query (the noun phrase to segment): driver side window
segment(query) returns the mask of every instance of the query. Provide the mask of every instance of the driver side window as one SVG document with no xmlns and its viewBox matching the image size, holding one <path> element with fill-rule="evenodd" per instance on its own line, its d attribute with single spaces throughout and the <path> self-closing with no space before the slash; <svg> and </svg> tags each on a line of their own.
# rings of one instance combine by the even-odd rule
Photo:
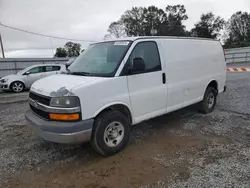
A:
<svg viewBox="0 0 250 188">
<path fill-rule="evenodd" d="M 139 74 L 157 71 L 163 70 L 161 68 L 161 64 L 158 49 L 156 42 L 152 41 L 147 41 L 149 42 L 141 42 L 136 45 L 133 50 L 124 68 L 127 69 L 129 68 L 127 67 L 133 67 L 133 60 L 136 58 L 141 58 L 144 60 L 145 66 L 145 70 Z M 123 74 L 128 75 L 127 71 L 125 69 L 125 73 L 124 71 Z"/>
<path fill-rule="evenodd" d="M 41 65 L 40 67 L 36 67 L 31 69 L 28 71 L 26 71 L 31 73 L 29 74 L 34 74 L 43 72 L 43 68 Z"/>
</svg>

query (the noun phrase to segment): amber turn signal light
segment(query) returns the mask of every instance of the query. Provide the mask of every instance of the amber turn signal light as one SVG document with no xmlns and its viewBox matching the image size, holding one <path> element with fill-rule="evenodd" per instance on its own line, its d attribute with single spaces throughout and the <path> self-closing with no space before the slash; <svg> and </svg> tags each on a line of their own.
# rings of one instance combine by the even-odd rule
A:
<svg viewBox="0 0 250 188">
<path fill-rule="evenodd" d="M 50 113 L 49 115 L 51 120 L 67 121 L 74 121 L 79 120 L 80 117 L 79 114 L 75 113 L 77 114 L 56 114 Z"/>
</svg>

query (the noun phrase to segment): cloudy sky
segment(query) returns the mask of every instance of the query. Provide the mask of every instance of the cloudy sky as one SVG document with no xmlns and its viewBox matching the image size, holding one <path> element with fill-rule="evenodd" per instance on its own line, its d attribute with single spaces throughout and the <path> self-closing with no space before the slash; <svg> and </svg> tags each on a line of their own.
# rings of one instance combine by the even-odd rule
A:
<svg viewBox="0 0 250 188">
<path fill-rule="evenodd" d="M 163 8 L 168 5 L 181 4 L 185 5 L 189 19 L 184 23 L 188 29 L 192 28 L 194 24 L 198 21 L 201 14 L 210 11 L 214 12 L 215 14 L 227 19 L 236 11 L 250 11 L 250 0 L 170 0 L 85 0 L 0 0 L 0 22 L 4 24 L 26 30 L 40 33 L 50 35 L 68 38 L 91 40 L 97 41 L 102 40 L 110 23 L 113 21 L 118 20 L 123 13 L 134 6 L 147 6 L 154 5 L 158 7 Z M 62 46 L 67 41 L 42 37 L 11 30 L 0 26 L 0 30 L 3 39 L 6 57 L 51 57 L 56 47 Z M 84 48 L 90 43 L 86 42 L 80 42 Z"/>
</svg>

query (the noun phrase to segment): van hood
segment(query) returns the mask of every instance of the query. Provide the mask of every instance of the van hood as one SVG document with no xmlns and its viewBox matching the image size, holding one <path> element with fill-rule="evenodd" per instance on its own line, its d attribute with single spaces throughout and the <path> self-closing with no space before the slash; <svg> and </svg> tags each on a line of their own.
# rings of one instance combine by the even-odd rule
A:
<svg viewBox="0 0 250 188">
<path fill-rule="evenodd" d="M 105 79 L 106 78 L 98 77 L 93 77 L 81 76 L 73 75 L 61 74 L 59 75 L 53 75 L 39 80 L 34 83 L 31 87 L 31 91 L 46 96 L 55 97 L 60 96 L 64 96 L 75 95 L 72 93 L 72 89 L 80 85 L 99 80 Z"/>
</svg>

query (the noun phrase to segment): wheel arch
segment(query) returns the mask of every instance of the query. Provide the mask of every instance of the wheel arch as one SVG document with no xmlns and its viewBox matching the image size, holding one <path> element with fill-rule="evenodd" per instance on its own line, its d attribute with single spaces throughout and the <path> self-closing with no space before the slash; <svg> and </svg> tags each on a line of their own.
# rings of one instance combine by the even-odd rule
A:
<svg viewBox="0 0 250 188">
<path fill-rule="evenodd" d="M 218 95 L 218 82 L 214 79 L 210 80 L 210 81 L 206 88 L 205 89 L 204 93 L 205 93 L 208 87 L 213 87 L 217 92 Z"/>
<path fill-rule="evenodd" d="M 19 80 L 13 80 L 12 82 L 11 80 L 10 87 L 11 87 L 14 82 L 21 82 L 24 86 L 24 90 L 26 87 L 26 86 L 24 82 L 25 81 Z"/>
<path fill-rule="evenodd" d="M 133 119 L 130 107 L 125 103 L 121 102 L 118 102 L 114 103 L 108 104 L 99 109 L 94 115 L 95 118 L 99 116 L 101 114 L 111 110 L 117 110 L 123 113 L 129 120 L 130 124 L 133 124 Z"/>
</svg>

